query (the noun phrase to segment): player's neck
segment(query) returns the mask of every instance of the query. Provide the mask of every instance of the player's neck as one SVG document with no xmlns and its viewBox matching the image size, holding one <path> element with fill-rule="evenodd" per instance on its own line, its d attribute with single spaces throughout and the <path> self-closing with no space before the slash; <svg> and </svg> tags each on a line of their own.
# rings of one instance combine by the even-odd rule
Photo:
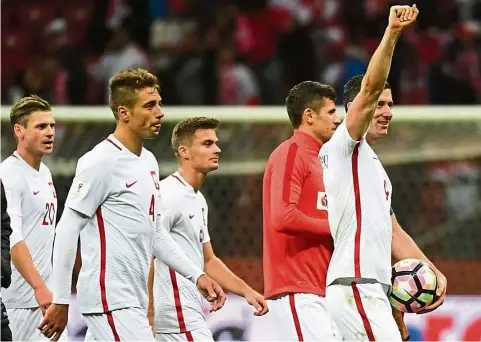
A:
<svg viewBox="0 0 481 342">
<path fill-rule="evenodd" d="M 185 181 L 191 185 L 195 191 L 198 191 L 202 185 L 206 177 L 206 174 L 190 168 L 180 166 L 178 170 L 179 174 L 183 177 Z"/>
<path fill-rule="evenodd" d="M 127 129 L 123 129 L 120 127 L 118 125 L 113 135 L 118 140 L 131 152 L 138 156 L 142 155 L 141 154 L 143 145 L 143 139 L 136 135 L 131 131 Z"/>
<path fill-rule="evenodd" d="M 40 155 L 36 155 L 28 151 L 26 147 L 22 145 L 18 145 L 17 148 L 17 152 L 24 161 L 33 168 L 38 171 L 39 171 L 42 156 Z"/>
<path fill-rule="evenodd" d="M 298 131 L 300 131 L 310 136 L 321 143 L 323 143 L 323 142 L 319 137 L 314 134 L 314 132 L 307 127 L 305 126 L 300 126 L 298 129 Z"/>
<path fill-rule="evenodd" d="M 375 145 L 377 141 L 377 137 L 374 135 L 368 133 L 366 136 L 366 141 L 370 147 L 374 147 L 374 145 Z"/>
</svg>

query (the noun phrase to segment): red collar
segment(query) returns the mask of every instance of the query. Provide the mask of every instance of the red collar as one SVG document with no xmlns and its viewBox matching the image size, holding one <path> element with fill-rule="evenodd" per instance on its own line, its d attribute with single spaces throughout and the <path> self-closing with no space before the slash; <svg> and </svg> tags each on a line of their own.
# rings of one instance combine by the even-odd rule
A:
<svg viewBox="0 0 481 342">
<path fill-rule="evenodd" d="M 295 141 L 300 145 L 305 148 L 314 150 L 318 153 L 321 147 L 322 147 L 322 143 L 311 136 L 301 131 L 296 129 L 293 136 Z"/>
</svg>

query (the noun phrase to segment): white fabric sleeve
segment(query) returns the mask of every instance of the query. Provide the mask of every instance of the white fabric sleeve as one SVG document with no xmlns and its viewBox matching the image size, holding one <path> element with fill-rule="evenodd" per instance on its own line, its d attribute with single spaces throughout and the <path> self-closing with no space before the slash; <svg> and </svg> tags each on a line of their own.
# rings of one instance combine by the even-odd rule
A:
<svg viewBox="0 0 481 342">
<path fill-rule="evenodd" d="M 10 226 L 11 224 L 12 233 L 10 239 L 10 249 L 16 244 L 24 239 L 22 227 L 23 227 L 22 209 L 22 205 L 24 194 L 24 187 L 23 182 L 17 180 L 12 177 L 4 176 L 2 180 L 5 190 L 5 195 L 7 202 L 7 212 L 9 215 L 11 221 Z"/>
<path fill-rule="evenodd" d="M 23 240 L 23 237 L 21 232 L 22 226 L 22 216 L 12 215 L 10 217 L 10 224 L 12 231 L 12 233 L 10 237 L 10 248 L 12 248 L 19 242 Z"/>
<path fill-rule="evenodd" d="M 208 228 L 208 206 L 204 196 L 202 193 L 203 204 L 204 202 L 203 221 L 203 231 L 204 235 L 203 239 L 203 243 L 207 243 L 211 241 L 211 240 Z"/>
<path fill-rule="evenodd" d="M 166 228 L 162 227 L 161 214 L 157 214 L 157 220 L 156 231 L 153 249 L 153 254 L 157 259 L 165 264 L 170 268 L 174 269 L 175 271 L 196 284 L 199 277 L 205 273 L 198 267 L 194 264 L 192 260 L 187 257 L 170 235 Z"/>
<path fill-rule="evenodd" d="M 56 228 L 56 234 L 53 253 L 53 284 L 52 288 L 53 296 L 53 303 L 58 304 L 69 304 L 71 299 L 71 291 L 72 273 L 75 261 L 77 250 L 79 234 L 88 222 L 89 218 L 72 209 L 66 207 Z"/>
<path fill-rule="evenodd" d="M 65 206 L 83 214 L 91 218 L 98 208 L 105 200 L 109 194 L 111 176 L 107 173 L 109 173 L 111 162 L 107 159 L 100 160 L 91 157 L 84 160 L 85 156 L 79 160 L 77 167 L 76 174 L 66 200 Z"/>
<path fill-rule="evenodd" d="M 352 154 L 354 150 L 355 146 L 361 142 L 361 140 L 359 141 L 353 140 L 348 131 L 346 124 L 346 120 L 344 120 L 342 124 L 338 127 L 328 143 L 325 145 L 329 145 L 328 152 L 329 154 L 333 153 L 337 156 L 343 156 L 341 157 L 351 158 Z"/>
</svg>

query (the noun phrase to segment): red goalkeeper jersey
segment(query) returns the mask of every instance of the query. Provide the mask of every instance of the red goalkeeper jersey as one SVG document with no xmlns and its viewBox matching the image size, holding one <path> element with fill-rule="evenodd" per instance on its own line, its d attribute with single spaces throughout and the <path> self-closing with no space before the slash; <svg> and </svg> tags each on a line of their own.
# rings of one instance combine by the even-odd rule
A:
<svg viewBox="0 0 481 342">
<path fill-rule="evenodd" d="M 295 130 L 294 135 L 274 150 L 269 159 L 265 172 L 263 182 L 263 252 L 264 294 L 267 299 L 283 294 L 292 293 L 308 293 L 325 296 L 326 274 L 333 247 L 328 223 L 327 208 L 327 202 L 323 182 L 322 168 L 318 159 L 318 154 L 322 144 L 312 137 L 301 131 Z"/>
</svg>

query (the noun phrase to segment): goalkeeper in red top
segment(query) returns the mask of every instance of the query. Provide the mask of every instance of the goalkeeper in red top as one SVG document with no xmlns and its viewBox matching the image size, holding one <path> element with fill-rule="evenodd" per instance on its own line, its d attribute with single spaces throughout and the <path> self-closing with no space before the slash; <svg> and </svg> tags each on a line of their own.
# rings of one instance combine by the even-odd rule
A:
<svg viewBox="0 0 481 342">
<path fill-rule="evenodd" d="M 275 320 L 279 340 L 333 340 L 336 336 L 336 328 L 327 313 L 325 303 L 326 273 L 333 247 L 327 216 L 327 205 L 323 181 L 322 169 L 318 160 L 318 154 L 323 142 L 329 140 L 340 123 L 335 107 L 336 93 L 332 87 L 306 80 L 291 89 L 286 100 L 287 112 L 294 129 L 293 137 L 282 143 L 271 155 L 265 171 L 263 183 L 263 237 L 264 295 L 269 301 L 270 312 Z"/>
</svg>

